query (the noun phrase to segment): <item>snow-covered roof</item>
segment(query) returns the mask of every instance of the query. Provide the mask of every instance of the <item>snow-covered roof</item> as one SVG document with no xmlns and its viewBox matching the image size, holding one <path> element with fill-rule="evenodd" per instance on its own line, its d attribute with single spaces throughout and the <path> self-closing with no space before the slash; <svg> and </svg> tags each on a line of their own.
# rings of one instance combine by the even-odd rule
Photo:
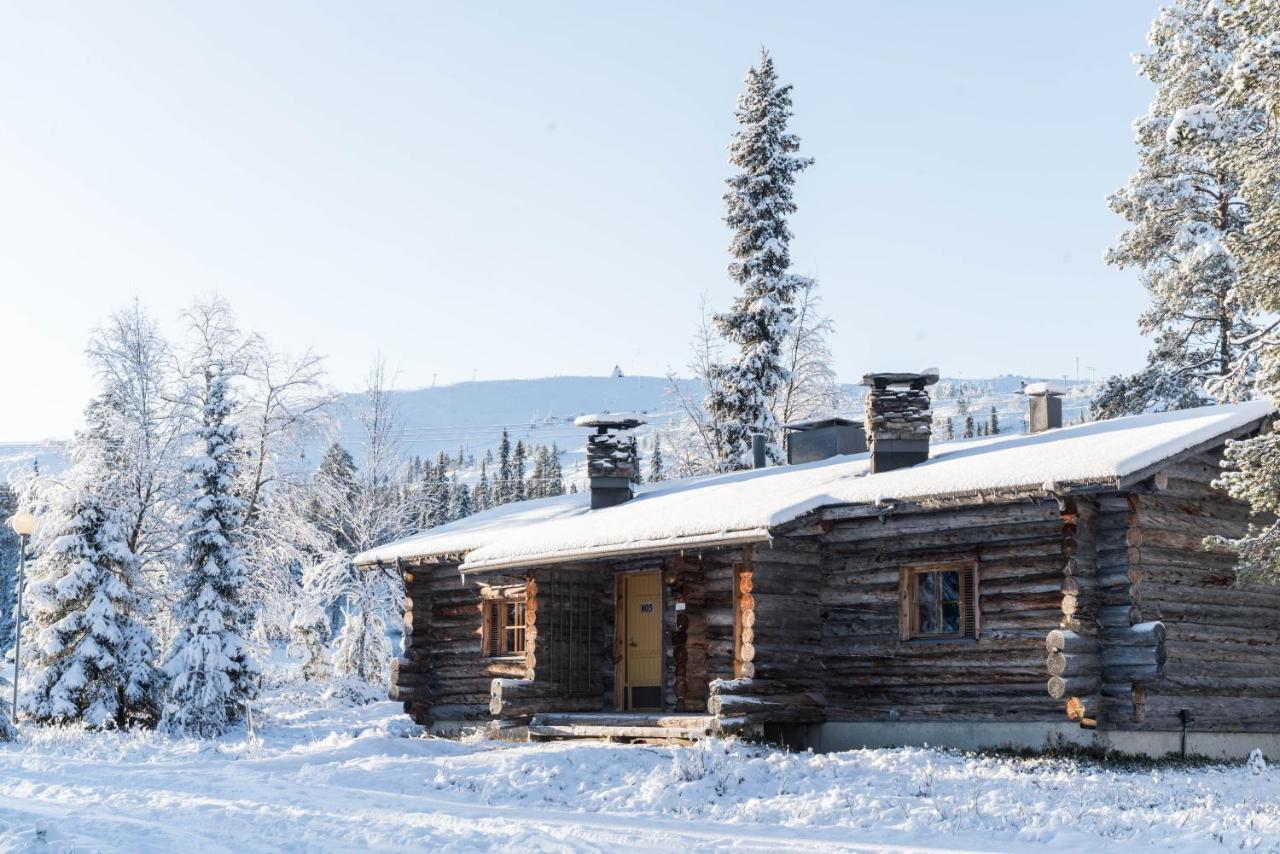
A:
<svg viewBox="0 0 1280 854">
<path fill-rule="evenodd" d="M 588 495 L 580 494 L 507 505 L 359 555 L 356 562 L 366 564 L 403 559 L 465 554 L 463 571 L 525 566 L 662 549 L 706 547 L 768 540 L 772 529 L 826 506 L 927 499 L 1021 490 L 1064 492 L 1084 486 L 1114 485 L 1182 452 L 1239 432 L 1275 411 L 1269 402 L 1261 401 L 1101 421 L 1028 435 L 999 436 L 933 445 L 930 459 L 913 467 L 870 475 L 867 453 L 836 457 L 814 463 L 640 485 L 635 499 L 617 506 L 590 512 Z"/>
</svg>

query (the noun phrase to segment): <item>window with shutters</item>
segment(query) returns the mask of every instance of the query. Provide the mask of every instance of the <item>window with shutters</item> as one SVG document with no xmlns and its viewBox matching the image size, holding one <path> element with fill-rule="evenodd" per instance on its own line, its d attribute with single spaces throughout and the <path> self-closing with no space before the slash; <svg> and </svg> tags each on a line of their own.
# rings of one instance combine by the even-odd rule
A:
<svg viewBox="0 0 1280 854">
<path fill-rule="evenodd" d="M 484 599 L 483 604 L 484 609 L 483 626 L 483 654 L 489 657 L 518 656 L 523 655 L 525 651 L 526 619 L 526 604 L 523 598 L 500 597 Z"/>
<path fill-rule="evenodd" d="M 976 564 L 967 562 L 910 566 L 903 568 L 900 582 L 901 636 L 903 640 L 927 639 L 976 638 L 978 634 L 979 612 L 977 605 L 978 586 Z"/>
</svg>

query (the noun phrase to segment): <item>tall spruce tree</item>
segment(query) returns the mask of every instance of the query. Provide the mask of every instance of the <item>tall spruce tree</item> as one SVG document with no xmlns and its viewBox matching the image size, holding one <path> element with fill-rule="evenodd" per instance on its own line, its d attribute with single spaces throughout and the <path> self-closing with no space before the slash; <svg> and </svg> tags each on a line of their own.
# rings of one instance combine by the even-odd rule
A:
<svg viewBox="0 0 1280 854">
<path fill-rule="evenodd" d="M 229 419 L 235 407 L 229 395 L 229 371 L 223 362 L 213 355 L 202 364 L 202 381 L 196 392 L 201 413 L 194 454 L 185 467 L 191 479 L 189 497 L 183 508 L 183 566 L 173 615 L 178 626 L 164 668 L 172 683 L 164 712 L 165 722 L 173 730 L 206 737 L 217 736 L 242 717 L 245 705 L 257 695 L 260 672 L 242 638 L 250 620 L 243 594 L 247 569 L 240 556 L 239 539 L 246 503 L 235 494 L 238 431 Z"/>
<path fill-rule="evenodd" d="M 987 432 L 991 435 L 995 435 L 1000 433 L 1000 425 L 998 413 L 994 405 L 990 408 L 987 426 Z"/>
<path fill-rule="evenodd" d="M 493 506 L 502 505 L 514 500 L 514 489 L 511 459 L 511 445 L 508 433 L 504 428 L 500 441 L 498 456 L 498 472 L 494 488 Z"/>
<path fill-rule="evenodd" d="M 654 446 L 650 457 L 649 478 L 649 482 L 662 482 L 665 478 L 664 463 L 662 453 L 660 434 L 655 433 L 654 438 Z"/>
<path fill-rule="evenodd" d="M 107 504 L 102 492 L 111 490 L 112 473 L 93 439 L 82 439 L 74 466 L 52 515 L 54 528 L 47 547 L 35 563 L 28 595 L 30 619 L 24 626 L 24 637 L 31 641 L 27 673 L 32 674 L 32 687 L 23 699 L 23 711 L 37 722 L 59 724 L 81 722 L 93 728 L 119 728 L 156 723 L 163 680 L 153 663 L 156 655 L 154 638 L 139 618 L 140 603 L 134 588 L 138 582 L 138 560 L 129 547 L 124 512 Z"/>
<path fill-rule="evenodd" d="M 526 472 L 527 450 L 523 440 L 517 440 L 512 458 L 512 468 L 511 475 L 512 479 L 511 496 L 511 501 L 523 501 L 526 497 L 526 485 L 525 478 Z"/>
<path fill-rule="evenodd" d="M 727 471 L 748 466 L 752 433 L 766 435 L 769 454 L 775 462 L 781 462 L 776 421 L 769 405 L 789 375 L 781 354 L 795 314 L 793 306 L 797 290 L 809 280 L 789 273 L 791 232 L 786 218 L 797 210 L 791 192 L 798 173 L 812 164 L 812 159 L 796 156 L 800 138 L 786 130 L 791 113 L 791 85 L 779 86 L 771 56 L 763 49 L 759 63 L 748 71 L 745 92 L 739 97 L 735 117 L 740 127 L 730 143 L 730 162 L 741 171 L 727 180 L 725 223 L 733 230 L 729 274 L 742 289 L 731 310 L 714 318 L 718 330 L 738 350 L 733 361 L 711 367 L 711 392 L 705 402 L 709 415 L 724 430 L 724 456 L 716 464 Z"/>
<path fill-rule="evenodd" d="M 1133 124 L 1140 167 L 1126 186 L 1108 197 L 1109 206 L 1130 224 L 1106 256 L 1108 263 L 1124 268 L 1137 268 L 1152 301 L 1138 322 L 1142 332 L 1155 338 L 1144 370 L 1109 383 L 1092 407 L 1095 418 L 1185 408 L 1209 403 L 1207 387 L 1221 400 L 1238 400 L 1242 391 L 1218 382 L 1242 362 L 1243 343 L 1257 329 L 1248 302 L 1239 298 L 1239 268 L 1231 246 L 1249 225 L 1249 211 L 1240 194 L 1240 178 L 1229 154 L 1238 141 L 1265 123 L 1258 111 L 1244 107 L 1212 111 L 1206 104 L 1220 100 L 1231 86 L 1225 75 L 1242 44 L 1242 37 L 1221 23 L 1222 3 L 1217 0 L 1187 0 L 1161 9 L 1148 34 L 1151 51 L 1136 58 L 1142 74 L 1158 87 L 1147 112 Z M 1214 121 L 1211 131 L 1204 123 L 1211 113 Z"/>
</svg>

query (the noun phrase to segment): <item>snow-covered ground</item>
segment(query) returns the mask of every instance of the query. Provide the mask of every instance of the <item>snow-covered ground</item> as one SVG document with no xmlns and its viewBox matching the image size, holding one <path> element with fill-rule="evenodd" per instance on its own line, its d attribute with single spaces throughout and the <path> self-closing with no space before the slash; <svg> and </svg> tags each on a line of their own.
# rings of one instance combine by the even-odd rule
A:
<svg viewBox="0 0 1280 854">
<path fill-rule="evenodd" d="M 20 743 L 0 745 L 0 851 L 100 851 L 611 850 L 1045 850 L 1280 851 L 1280 769 L 1257 762 L 1232 766 L 1108 768 L 1071 760 L 979 756 L 924 749 L 866 750 L 824 755 L 787 753 L 737 742 L 711 741 L 692 748 L 563 743 L 527 745 L 425 737 L 389 701 L 360 705 L 295 683 L 270 689 L 257 712 L 255 736 L 240 730 L 214 742 L 174 740 L 155 734 L 100 734 L 26 726 Z"/>
</svg>

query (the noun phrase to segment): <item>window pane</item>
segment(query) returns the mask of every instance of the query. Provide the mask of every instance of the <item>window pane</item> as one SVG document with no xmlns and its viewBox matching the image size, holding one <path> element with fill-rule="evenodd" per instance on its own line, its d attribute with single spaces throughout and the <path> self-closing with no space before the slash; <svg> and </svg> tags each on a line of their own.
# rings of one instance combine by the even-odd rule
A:
<svg viewBox="0 0 1280 854">
<path fill-rule="evenodd" d="M 960 607 L 958 602 L 953 603 L 945 603 L 941 606 L 942 620 L 942 626 L 939 630 L 940 633 L 960 633 Z"/>
<path fill-rule="evenodd" d="M 959 602 L 960 579 L 959 572 L 942 572 L 937 574 L 939 589 L 939 599 L 945 602 Z"/>
<path fill-rule="evenodd" d="M 922 604 L 935 602 L 936 598 L 935 575 L 927 572 L 916 575 L 917 583 L 917 602 Z"/>
<path fill-rule="evenodd" d="M 937 608 L 933 603 L 922 604 L 917 607 L 918 615 L 918 631 L 922 634 L 933 634 L 939 631 L 937 624 Z"/>
</svg>

